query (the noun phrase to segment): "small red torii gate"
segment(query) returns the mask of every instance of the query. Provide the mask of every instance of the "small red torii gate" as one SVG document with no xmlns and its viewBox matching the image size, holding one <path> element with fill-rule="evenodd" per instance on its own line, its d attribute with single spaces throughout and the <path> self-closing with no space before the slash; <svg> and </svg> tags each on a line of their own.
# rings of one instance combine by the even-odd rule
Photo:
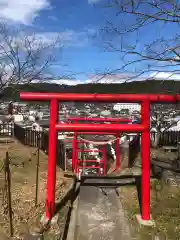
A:
<svg viewBox="0 0 180 240">
<path fill-rule="evenodd" d="M 66 94 L 58 93 L 41 93 L 21 92 L 20 95 L 21 100 L 28 101 L 50 101 L 50 116 L 49 139 L 48 169 L 47 189 L 46 210 L 46 216 L 47 220 L 51 220 L 54 214 L 55 210 L 55 194 L 56 172 L 56 147 L 57 143 L 56 139 L 57 135 L 57 131 L 68 132 L 68 131 L 75 132 L 109 132 L 113 133 L 122 132 L 130 132 L 136 133 L 138 132 L 142 134 L 141 144 L 142 174 L 142 219 L 146 221 L 146 220 L 150 220 L 150 103 L 161 103 L 165 102 L 170 103 L 175 103 L 180 100 L 180 95 L 176 95 L 174 96 L 170 95 L 146 94 L 82 94 L 70 93 Z M 71 123 L 58 123 L 58 102 L 67 102 L 69 101 L 80 102 L 110 102 L 114 103 L 121 102 L 132 102 L 141 104 L 141 124 L 93 124 Z"/>
<path fill-rule="evenodd" d="M 78 123 L 79 121 L 84 122 L 103 122 L 120 123 L 132 123 L 132 120 L 131 120 L 127 118 L 109 118 L 111 117 L 106 118 L 102 118 L 82 117 L 67 117 L 67 120 L 73 123 Z M 72 164 L 72 169 L 75 169 L 76 172 L 76 166 L 78 161 L 77 158 L 77 154 L 75 150 L 77 147 L 77 132 L 74 133 L 73 143 L 73 147 Z M 118 169 L 120 166 L 120 151 L 119 147 L 120 143 L 120 133 L 116 133 L 115 136 L 116 134 L 116 167 L 114 170 L 114 171 Z M 86 134 L 92 135 L 96 134 L 97 135 L 103 134 L 104 135 L 109 135 L 113 133 L 111 132 L 87 132 Z M 79 132 L 79 134 L 84 134 L 80 132 Z"/>
</svg>

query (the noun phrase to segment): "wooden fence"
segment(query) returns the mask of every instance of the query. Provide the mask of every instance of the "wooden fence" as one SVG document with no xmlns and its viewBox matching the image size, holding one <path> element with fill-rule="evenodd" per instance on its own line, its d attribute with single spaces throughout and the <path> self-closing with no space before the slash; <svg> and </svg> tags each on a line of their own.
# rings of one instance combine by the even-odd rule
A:
<svg viewBox="0 0 180 240">
<path fill-rule="evenodd" d="M 1 124 L 0 125 L 0 136 L 7 137 L 5 136 L 9 137 L 7 136 L 13 136 L 14 132 L 13 133 L 14 128 L 14 124 L 12 123 L 3 123 Z"/>
<path fill-rule="evenodd" d="M 13 136 L 15 136 L 21 143 L 34 147 L 38 147 L 38 143 L 39 145 L 40 149 L 47 153 L 48 153 L 48 144 L 49 138 L 48 133 L 44 132 L 33 131 L 33 130 L 25 128 L 15 123 L 3 123 L 1 124 L 0 125 L 0 137 Z M 162 133 L 161 132 L 159 144 L 161 146 L 176 146 L 179 141 L 180 143 L 180 131 L 167 131 Z M 155 138 L 155 137 L 157 133 L 155 132 L 151 132 L 151 139 Z M 58 140 L 58 146 L 64 146 L 63 145 L 62 141 Z M 134 143 L 133 141 L 132 146 L 134 148 L 135 141 Z M 38 141 L 40 138 L 39 143 Z"/>
<path fill-rule="evenodd" d="M 167 132 L 162 132 L 160 135 L 159 146 L 176 146 L 179 141 L 180 143 L 180 131 L 165 131 Z M 156 132 L 151 132 L 151 138 L 154 139 L 155 139 L 155 138 L 157 134 Z"/>
<path fill-rule="evenodd" d="M 16 137 L 22 144 L 27 145 L 33 147 L 38 147 L 47 154 L 48 154 L 49 140 L 49 133 L 47 132 L 35 131 L 30 129 L 24 128 L 17 124 L 14 124 L 14 137 Z M 58 141 L 57 146 L 57 157 L 56 161 L 58 166 L 64 170 L 65 168 L 65 148 L 64 143 L 60 140 L 56 140 Z"/>
</svg>

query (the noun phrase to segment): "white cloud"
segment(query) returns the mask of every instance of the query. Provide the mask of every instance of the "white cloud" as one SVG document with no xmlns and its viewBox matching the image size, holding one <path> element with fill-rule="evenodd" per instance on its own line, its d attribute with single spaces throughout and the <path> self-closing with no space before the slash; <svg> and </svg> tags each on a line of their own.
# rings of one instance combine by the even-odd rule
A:
<svg viewBox="0 0 180 240">
<path fill-rule="evenodd" d="M 94 4 L 99 2 L 100 1 L 102 0 L 88 0 L 89 5 L 90 4 Z"/>
<path fill-rule="evenodd" d="M 58 18 L 52 15 L 49 15 L 48 18 L 53 21 L 58 21 Z"/>
<path fill-rule="evenodd" d="M 120 83 L 124 83 L 126 81 L 128 82 L 138 80 L 138 81 L 145 80 L 145 78 L 144 77 L 140 77 L 136 78 L 134 76 L 136 75 L 132 74 L 122 73 L 120 74 L 108 74 L 102 75 L 100 74 L 89 76 L 89 81 L 93 83 Z"/>
<path fill-rule="evenodd" d="M 64 47 L 82 47 L 88 45 L 89 40 L 88 38 L 88 34 L 90 34 L 86 31 L 78 32 L 76 32 L 72 30 L 65 30 L 67 31 L 59 32 L 46 32 L 38 33 L 35 35 L 37 40 L 36 42 L 37 44 L 43 42 L 44 44 L 48 44 L 57 41 L 57 47 L 61 46 Z"/>
<path fill-rule="evenodd" d="M 52 83 L 62 85 L 62 84 L 72 86 L 80 84 L 85 84 L 89 82 L 88 80 L 82 80 L 74 79 L 76 80 L 70 79 L 60 79 L 58 80 L 44 80 L 43 82 Z M 36 80 L 33 80 L 34 83 L 41 82 L 43 81 Z"/>
<path fill-rule="evenodd" d="M 154 72 L 150 74 L 150 77 L 154 78 L 158 80 L 158 79 L 173 80 L 180 80 L 180 72 L 179 70 L 179 74 L 177 70 L 177 72 Z"/>
<path fill-rule="evenodd" d="M 132 76 L 131 74 L 127 75 L 128 74 L 113 74 L 115 75 L 111 75 L 103 77 L 103 79 L 101 75 L 97 75 L 89 76 L 90 77 L 85 80 L 71 79 L 50 80 L 45 80 L 45 82 L 52 83 L 69 85 L 70 86 L 81 84 L 96 83 L 96 82 L 99 83 L 103 84 L 104 83 L 124 83 L 126 78 Z M 167 80 L 171 73 L 167 73 L 162 72 L 158 73 L 153 73 L 150 75 L 155 79 L 163 79 Z M 146 78 L 139 78 L 141 77 L 133 79 L 127 82 L 140 81 L 146 80 Z M 169 78 L 169 80 L 173 79 L 174 80 L 180 80 L 180 75 L 177 74 L 174 78 Z M 39 80 L 35 81 L 33 82 L 39 82 L 37 81 Z M 155 75 L 155 74 L 156 74 L 156 78 Z"/>
<path fill-rule="evenodd" d="M 71 85 L 75 85 L 88 83 L 88 80 L 84 80 L 86 81 L 76 79 L 74 80 L 65 79 L 62 79 L 58 80 L 52 80 L 49 82 L 59 84 Z"/>
<path fill-rule="evenodd" d="M 101 75 L 97 75 L 89 76 L 90 77 L 85 80 L 71 79 L 49 80 L 45 80 L 45 82 L 52 83 L 60 84 L 71 85 L 85 84 L 92 83 L 123 83 L 126 75 L 127 78 L 127 75 L 123 74 L 116 75 L 112 75 L 106 76 L 102 78 L 102 76 Z"/>
<path fill-rule="evenodd" d="M 49 0 L 0 0 L 0 18 L 3 19 L 21 23 L 26 25 L 31 24 L 35 17 L 37 17 L 39 12 L 43 9 L 50 7 L 50 4 Z"/>
<path fill-rule="evenodd" d="M 152 72 L 151 74 L 147 75 L 143 74 L 140 76 L 137 74 L 126 73 L 116 74 L 108 74 L 102 75 L 100 74 L 89 76 L 88 82 L 96 83 L 120 83 L 136 81 L 142 81 L 154 79 L 155 80 L 173 80 L 177 81 L 180 80 L 180 71 L 177 70 L 176 72 Z"/>
<path fill-rule="evenodd" d="M 77 46 L 82 47 L 88 45 L 89 40 L 88 37 L 88 33 L 85 31 L 80 32 L 76 32 L 72 30 L 69 30 L 59 33 L 59 39 L 66 43 L 66 46 L 74 46 L 79 47 Z"/>
<path fill-rule="evenodd" d="M 50 46 L 57 48 L 78 47 L 82 47 L 88 45 L 88 37 L 85 31 L 83 32 L 77 32 L 70 30 L 65 31 L 61 32 L 40 32 L 34 33 L 23 31 L 16 31 L 16 30 L 6 34 L 9 34 L 9 43 L 10 41 L 12 46 L 17 45 L 23 50 L 27 44 L 27 38 L 31 43 L 31 48 L 35 50 L 38 48 L 46 47 L 47 46 L 50 50 Z M 5 45 L 4 46 L 5 49 L 9 49 L 9 48 L 4 40 L 4 32 L 0 33 L 0 37 L 1 45 Z M 2 54 L 2 49 L 0 49 L 0 54 Z"/>
</svg>

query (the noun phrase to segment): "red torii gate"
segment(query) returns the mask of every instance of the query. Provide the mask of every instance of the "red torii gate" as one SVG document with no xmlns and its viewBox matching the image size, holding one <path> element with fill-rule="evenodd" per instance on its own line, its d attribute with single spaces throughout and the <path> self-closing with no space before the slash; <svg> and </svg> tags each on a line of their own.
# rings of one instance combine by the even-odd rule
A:
<svg viewBox="0 0 180 240">
<path fill-rule="evenodd" d="M 39 93 L 23 92 L 19 94 L 21 99 L 27 101 L 50 101 L 50 119 L 49 142 L 48 167 L 47 191 L 46 210 L 46 216 L 47 220 L 51 220 L 54 214 L 55 208 L 55 194 L 56 172 L 56 150 L 57 140 L 56 142 L 57 131 L 72 132 L 109 132 L 113 133 L 122 132 L 136 132 L 142 133 L 141 145 L 142 165 L 142 220 L 150 220 L 150 103 L 161 103 L 166 102 L 171 103 L 175 103 L 180 100 L 180 95 L 173 96 L 171 95 L 143 94 L 79 94 L 71 93 L 67 94 L 55 93 Z M 132 102 L 141 104 L 141 124 L 107 124 L 109 125 L 102 124 L 60 123 L 57 122 L 58 118 L 58 102 L 69 102 L 67 101 L 84 102 L 111 102 L 115 103 L 120 102 Z"/>
<path fill-rule="evenodd" d="M 113 118 L 107 117 L 109 118 L 104 118 L 96 117 L 98 118 L 86 117 L 67 117 L 67 120 L 74 123 L 78 123 L 79 121 L 92 122 L 103 122 L 120 123 L 132 123 L 132 120 L 131 120 L 127 118 Z M 116 133 L 116 138 L 117 138 L 115 142 L 116 142 L 116 167 L 114 170 L 114 171 L 118 169 L 120 166 L 120 151 L 119 147 L 120 143 L 120 133 Z M 73 143 L 73 147 L 72 164 L 72 169 L 74 169 L 77 164 L 77 155 L 75 150 L 77 147 L 77 132 L 74 133 Z M 92 135 L 94 134 L 99 135 L 103 134 L 104 135 L 109 135 L 113 133 L 109 132 L 87 132 L 86 134 Z M 83 132 L 79 132 L 79 134 L 84 134 Z"/>
<path fill-rule="evenodd" d="M 92 122 L 90 121 L 105 122 L 112 122 L 121 123 L 119 122 L 124 123 L 129 123 L 133 121 L 127 118 L 108 118 L 110 117 L 106 118 L 102 117 L 103 118 L 99 117 L 100 118 L 96 117 L 98 118 L 90 117 L 67 117 L 67 120 L 72 121 L 88 121 Z"/>
</svg>

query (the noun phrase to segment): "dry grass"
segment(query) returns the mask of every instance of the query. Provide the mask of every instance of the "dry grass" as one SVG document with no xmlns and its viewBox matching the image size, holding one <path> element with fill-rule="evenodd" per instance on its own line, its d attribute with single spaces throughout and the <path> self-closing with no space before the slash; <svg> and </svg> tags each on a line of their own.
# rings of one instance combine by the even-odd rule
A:
<svg viewBox="0 0 180 240">
<path fill-rule="evenodd" d="M 45 212 L 45 199 L 46 191 L 47 169 L 47 157 L 44 153 L 40 152 L 39 184 L 38 206 L 35 208 L 35 200 L 36 166 L 36 162 L 37 156 L 35 153 L 37 149 L 28 147 L 23 145 L 18 142 L 7 144 L 0 144 L 0 165 L 2 165 L 6 150 L 8 149 L 11 165 L 10 167 L 11 171 L 12 187 L 11 185 L 12 203 L 13 215 L 14 235 L 14 239 L 23 239 L 24 234 L 30 231 L 32 228 L 39 227 L 41 215 Z M 4 177 L 4 173 L 2 170 L 0 173 L 0 187 L 1 191 L 0 198 L 0 232 L 3 232 L 7 235 L 9 235 L 9 220 L 7 206 L 7 200 L 5 204 L 3 197 Z M 61 170 L 57 168 L 56 195 L 56 200 L 59 200 L 60 198 L 66 190 L 70 183 L 70 180 L 64 178 L 64 174 Z"/>
<path fill-rule="evenodd" d="M 158 235 L 160 240 L 178 240 L 180 239 L 179 235 L 180 231 L 180 201 L 179 203 L 180 195 L 180 189 L 173 187 L 169 188 L 160 181 L 156 180 L 151 182 L 151 210 L 152 216 L 156 223 L 156 228 L 151 228 L 143 227 L 139 228 L 135 218 L 135 215 L 140 213 L 139 203 L 138 198 L 137 190 L 136 186 L 128 187 L 120 187 L 120 197 L 126 211 L 131 224 L 135 234 L 138 240 L 155 240 Z M 177 157 L 176 153 L 170 152 L 166 152 L 162 149 L 151 149 L 151 158 L 156 158 L 157 156 L 159 160 L 171 161 Z M 136 163 L 141 163 L 141 158 L 140 153 L 136 159 Z"/>
<path fill-rule="evenodd" d="M 164 239 L 173 240 L 179 240 L 180 226 L 180 201 L 179 203 L 180 195 L 180 189 L 176 188 L 167 188 L 167 186 L 162 186 L 160 181 L 154 180 L 151 185 L 151 210 L 152 216 L 156 223 L 156 227 L 154 228 L 143 227 L 139 228 L 137 221 L 136 223 L 135 215 L 140 213 L 139 204 L 136 187 L 124 187 L 120 188 L 121 197 L 120 195 L 121 200 L 131 224 L 134 231 L 134 233 L 138 240 L 151 240 L 158 236 L 160 240 L 166 240 Z"/>
<path fill-rule="evenodd" d="M 175 159 L 176 157 L 177 159 L 177 153 L 175 152 L 165 152 L 163 148 L 158 149 L 160 148 L 156 149 L 151 149 L 151 153 L 150 154 L 151 158 L 158 158 L 160 160 L 167 161 L 171 161 Z M 138 163 L 142 162 L 141 161 L 141 153 L 139 153 L 136 158 L 135 161 Z"/>
</svg>

